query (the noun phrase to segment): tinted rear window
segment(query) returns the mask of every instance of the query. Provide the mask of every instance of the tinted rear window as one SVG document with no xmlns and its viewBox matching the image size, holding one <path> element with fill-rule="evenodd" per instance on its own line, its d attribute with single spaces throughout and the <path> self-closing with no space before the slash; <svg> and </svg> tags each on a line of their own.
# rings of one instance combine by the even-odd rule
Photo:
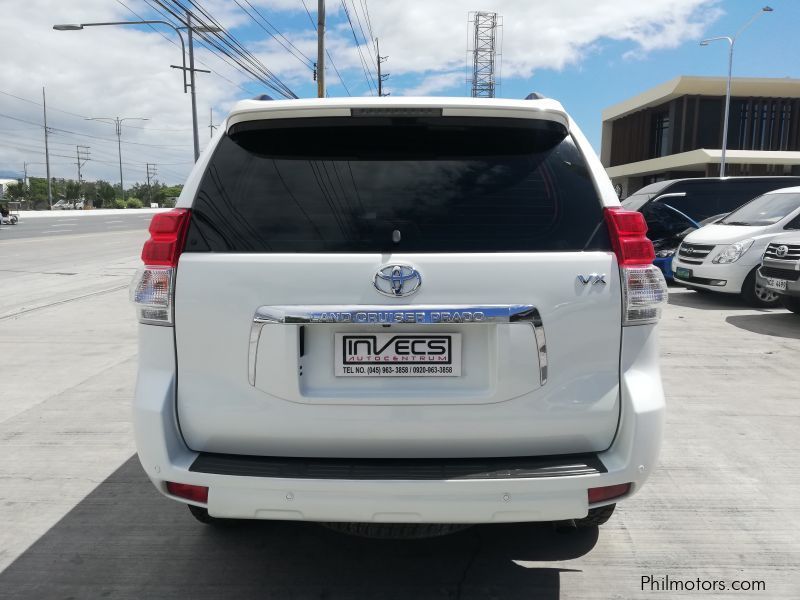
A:
<svg viewBox="0 0 800 600">
<path fill-rule="evenodd" d="M 465 119 L 453 117 L 401 118 L 352 117 L 348 118 L 271 120 L 244 124 L 222 139 L 204 176 L 193 205 L 193 214 L 186 251 L 239 252 L 483 252 L 595 250 L 609 248 L 600 200 L 582 155 L 560 124 L 532 119 Z"/>
</svg>

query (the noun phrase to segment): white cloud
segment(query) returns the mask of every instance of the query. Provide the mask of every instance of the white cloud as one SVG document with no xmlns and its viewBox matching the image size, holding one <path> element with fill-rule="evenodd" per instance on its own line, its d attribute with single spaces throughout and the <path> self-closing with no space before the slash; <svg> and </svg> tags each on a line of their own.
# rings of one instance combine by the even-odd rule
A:
<svg viewBox="0 0 800 600">
<path fill-rule="evenodd" d="M 83 0 L 79 3 L 54 0 L 29 0 L 4 13 L 0 26 L 4 60 L 0 90 L 40 102 L 42 84 L 47 86 L 49 107 L 88 116 L 126 116 L 152 119 L 144 123 L 131 122 L 123 131 L 126 182 L 143 181 L 146 162 L 158 163 L 162 179 L 173 183 L 184 178 L 192 164 L 190 97 L 182 93 L 180 72 L 168 67 L 181 61 L 178 47 L 164 39 L 178 40 L 170 29 L 160 30 L 163 34 L 120 27 L 101 27 L 72 32 L 53 32 L 52 23 L 135 19 L 120 3 L 109 0 Z M 537 70 L 579 65 L 585 56 L 603 46 L 603 39 L 629 42 L 625 58 L 640 57 L 701 36 L 707 25 L 722 14 L 718 0 L 557 0 L 532 2 L 528 0 L 495 0 L 482 6 L 503 15 L 503 79 L 529 77 Z M 374 32 L 380 36 L 382 53 L 388 55 L 393 94 L 431 94 L 458 87 L 463 82 L 468 33 L 468 12 L 480 6 L 469 0 L 439 2 L 374 0 L 368 4 Z M 91 145 L 92 161 L 84 168 L 87 178 L 118 179 L 114 126 L 91 122 L 53 110 L 49 112 L 50 127 L 105 138 L 95 139 L 59 131 L 52 136 L 53 176 L 75 177 L 75 144 Z M 240 39 L 260 39 L 247 44 L 267 66 L 293 87 L 312 93 L 311 72 L 250 21 L 237 5 L 227 0 L 202 0 L 201 4 Z M 257 89 L 245 76 L 200 48 L 197 57 L 223 76 L 199 74 L 197 85 L 201 143 L 208 141 L 208 107 L 214 107 L 217 123 L 236 99 L 253 95 Z M 354 95 L 368 94 L 361 62 L 339 0 L 326 0 L 329 19 L 327 44 L 339 70 Z M 0 170 L 22 169 L 22 162 L 43 163 L 41 128 L 0 116 Z M 316 56 L 315 32 L 299 0 L 250 0 L 312 61 Z M 0 94 L 0 114 L 37 123 L 41 122 L 41 107 Z M 142 0 L 124 0 L 138 13 L 152 17 Z M 332 93 L 342 93 L 331 67 L 326 74 Z M 374 70 L 372 46 L 362 46 L 369 68 Z M 43 175 L 44 166 L 33 164 L 30 173 Z M 305 0 L 314 20 L 316 2 Z M 254 91 L 248 93 L 236 85 L 243 85 Z M 354 0 L 360 11 L 363 0 Z"/>
</svg>

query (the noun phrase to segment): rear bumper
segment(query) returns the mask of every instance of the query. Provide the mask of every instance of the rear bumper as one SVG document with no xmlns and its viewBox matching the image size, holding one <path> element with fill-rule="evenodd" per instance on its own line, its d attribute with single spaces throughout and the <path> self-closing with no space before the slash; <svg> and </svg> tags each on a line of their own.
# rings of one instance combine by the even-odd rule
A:
<svg viewBox="0 0 800 600">
<path fill-rule="evenodd" d="M 664 401 L 659 371 L 655 326 L 625 327 L 621 360 L 621 418 L 616 436 L 610 448 L 596 455 L 602 468 L 586 470 L 583 474 L 565 473 L 511 477 L 432 479 L 359 479 L 285 475 L 276 477 L 201 472 L 194 467 L 200 454 L 185 447 L 176 419 L 173 333 L 170 328 L 140 325 L 140 367 L 133 409 L 137 448 L 142 466 L 157 489 L 167 496 L 166 481 L 208 486 L 208 514 L 225 518 L 365 522 L 484 523 L 558 520 L 584 517 L 588 510 L 587 489 L 632 482 L 631 494 L 639 489 L 656 465 L 662 432 Z M 591 505 L 598 506 L 620 500 L 616 499 Z"/>
</svg>

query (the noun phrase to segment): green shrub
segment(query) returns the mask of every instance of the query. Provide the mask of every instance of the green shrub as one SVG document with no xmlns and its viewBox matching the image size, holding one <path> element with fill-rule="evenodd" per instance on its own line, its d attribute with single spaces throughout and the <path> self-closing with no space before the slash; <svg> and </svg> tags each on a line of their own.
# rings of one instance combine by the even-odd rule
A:
<svg viewBox="0 0 800 600">
<path fill-rule="evenodd" d="M 109 203 L 109 208 L 122 209 L 126 207 L 125 203 L 122 199 L 115 198 L 114 200 Z"/>
<path fill-rule="evenodd" d="M 127 208 L 129 208 L 138 209 L 143 208 L 143 204 L 141 200 L 137 198 L 131 198 L 127 200 Z"/>
</svg>

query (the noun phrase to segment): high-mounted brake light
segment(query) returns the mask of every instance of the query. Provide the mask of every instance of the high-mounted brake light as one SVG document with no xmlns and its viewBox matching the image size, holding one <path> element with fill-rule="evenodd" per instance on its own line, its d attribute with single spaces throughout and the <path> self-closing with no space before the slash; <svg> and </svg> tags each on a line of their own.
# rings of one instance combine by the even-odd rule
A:
<svg viewBox="0 0 800 600">
<path fill-rule="evenodd" d="M 180 208 L 154 215 L 149 228 L 150 237 L 144 244 L 141 255 L 144 265 L 135 275 L 130 288 L 131 301 L 135 304 L 140 323 L 163 325 L 173 325 L 174 277 L 179 258 L 184 246 L 191 214 L 189 209 Z"/>
<path fill-rule="evenodd" d="M 606 207 L 605 214 L 613 250 L 617 257 L 621 272 L 623 296 L 623 325 L 639 325 L 657 322 L 660 318 L 662 305 L 666 303 L 668 292 L 662 272 L 652 264 L 655 255 L 652 242 L 646 237 L 647 225 L 643 215 L 635 211 L 630 211 L 617 207 Z"/>
</svg>

